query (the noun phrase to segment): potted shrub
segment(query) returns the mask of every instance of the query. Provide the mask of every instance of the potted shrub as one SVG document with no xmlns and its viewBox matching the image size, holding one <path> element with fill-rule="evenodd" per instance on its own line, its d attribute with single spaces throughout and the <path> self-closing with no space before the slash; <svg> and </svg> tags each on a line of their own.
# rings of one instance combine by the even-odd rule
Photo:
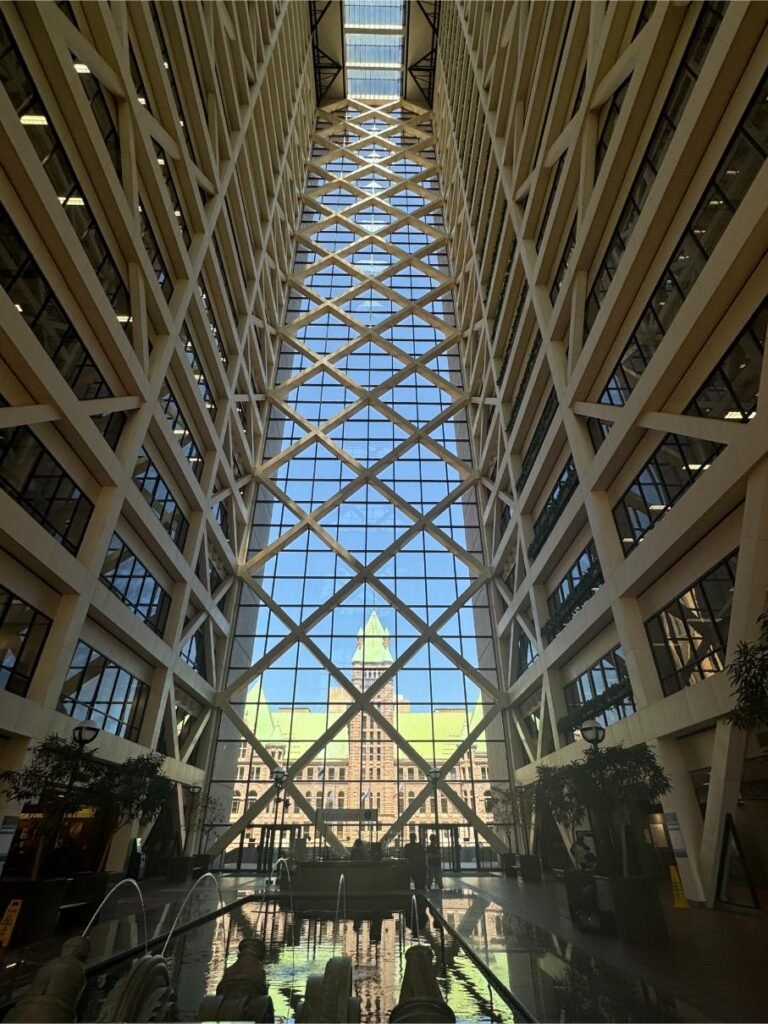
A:
<svg viewBox="0 0 768 1024">
<path fill-rule="evenodd" d="M 576 773 L 544 765 L 539 767 L 536 797 L 540 811 L 547 809 L 555 823 L 560 826 L 568 838 L 568 858 L 572 862 L 573 858 L 570 852 L 576 838 L 576 829 L 583 821 L 587 813 L 582 794 L 578 787 Z M 575 864 L 572 868 L 554 869 L 558 910 L 561 915 L 571 919 L 583 929 L 592 928 L 592 922 L 597 909 L 594 875 L 579 870 Z"/>
<path fill-rule="evenodd" d="M 212 836 L 226 819 L 227 811 L 222 801 L 209 792 L 204 800 L 200 801 L 191 822 L 191 827 L 197 838 L 198 853 L 193 854 L 193 871 L 205 871 L 209 869 L 211 858 L 207 851 Z"/>
<path fill-rule="evenodd" d="M 494 826 L 501 831 L 506 841 L 509 852 L 501 856 L 505 874 L 512 875 L 513 845 L 516 849 L 521 879 L 525 881 L 541 881 L 541 869 L 538 857 L 530 853 L 528 833 L 528 826 L 530 822 L 530 808 L 525 791 L 517 788 L 491 787 L 488 808 L 494 818 Z M 519 850 L 521 833 L 524 852 Z"/>
<path fill-rule="evenodd" d="M 22 899 L 22 911 L 13 934 L 14 944 L 49 935 L 57 925 L 61 904 L 84 908 L 95 905 L 104 895 L 111 876 L 104 870 L 111 841 L 116 831 L 132 820 L 144 824 L 156 816 L 170 795 L 174 784 L 161 774 L 163 759 L 159 754 L 140 755 L 118 765 L 97 761 L 97 750 L 88 750 L 74 740 L 51 735 L 35 747 L 29 760 L 19 770 L 0 772 L 0 784 L 11 799 L 22 804 L 34 804 L 40 819 L 33 839 L 34 847 L 27 854 L 29 878 L 4 878 L 0 884 L 3 907 L 12 899 Z M 64 847 L 58 844 L 67 814 L 82 806 L 93 807 L 100 820 L 99 840 L 102 848 L 96 871 L 74 872 L 71 858 L 66 858 Z M 46 876 L 58 876 L 41 881 Z"/>
<path fill-rule="evenodd" d="M 156 818 L 171 795 L 174 784 L 162 774 L 163 756 L 155 752 L 128 759 L 120 764 L 100 764 L 90 790 L 90 795 L 96 805 L 103 808 L 105 827 L 105 844 L 100 866 L 104 870 L 112 838 L 119 830 L 132 821 L 144 826 Z"/>
<path fill-rule="evenodd" d="M 36 828 L 30 828 L 26 848 L 19 852 L 21 877 L 4 877 L 0 883 L 0 915 L 12 900 L 21 900 L 21 909 L 12 936 L 13 944 L 28 942 L 50 935 L 58 923 L 59 909 L 68 885 L 63 855 L 55 852 L 68 811 L 88 800 L 82 799 L 96 772 L 94 755 L 74 740 L 50 735 L 34 748 L 31 758 L 19 770 L 0 772 L 0 784 L 10 799 L 22 805 L 34 805 L 34 813 L 39 816 Z M 57 856 L 59 863 L 52 863 Z"/>
<path fill-rule="evenodd" d="M 602 749 L 595 745 L 580 759 L 559 767 L 540 766 L 536 797 L 548 805 L 555 820 L 573 835 L 575 825 L 588 816 L 592 822 L 598 858 L 595 874 L 597 902 L 603 928 L 628 941 L 648 940 L 665 936 L 666 928 L 655 879 L 629 874 L 628 833 L 632 814 L 638 806 L 656 803 L 671 788 L 670 783 L 647 743 L 628 748 L 618 745 Z"/>
</svg>

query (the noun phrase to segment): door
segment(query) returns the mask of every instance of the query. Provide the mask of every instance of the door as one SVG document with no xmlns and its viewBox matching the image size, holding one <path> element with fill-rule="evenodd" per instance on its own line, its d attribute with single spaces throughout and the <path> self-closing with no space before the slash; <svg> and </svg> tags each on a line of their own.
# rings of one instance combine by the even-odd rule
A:
<svg viewBox="0 0 768 1024">
<path fill-rule="evenodd" d="M 290 859 L 295 836 L 299 827 L 295 825 L 263 825 L 261 831 L 261 840 L 258 849 L 256 872 L 267 873 L 274 871 L 274 865 L 282 858 Z"/>
<path fill-rule="evenodd" d="M 421 843 L 426 848 L 432 835 L 437 834 L 441 853 L 441 870 L 445 872 L 460 871 L 459 827 L 454 825 L 428 825 L 420 824 L 419 829 L 419 838 Z"/>
</svg>

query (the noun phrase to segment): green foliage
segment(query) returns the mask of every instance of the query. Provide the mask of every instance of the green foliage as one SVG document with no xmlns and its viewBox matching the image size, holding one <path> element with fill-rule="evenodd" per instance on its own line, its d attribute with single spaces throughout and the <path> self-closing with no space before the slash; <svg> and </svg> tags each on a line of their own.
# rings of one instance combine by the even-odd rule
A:
<svg viewBox="0 0 768 1024">
<path fill-rule="evenodd" d="M 157 753 L 147 753 L 127 760 L 121 764 L 102 764 L 91 789 L 94 803 L 107 809 L 115 830 L 132 821 L 143 825 L 154 819 L 161 811 L 173 791 L 173 783 L 162 774 L 163 756 Z"/>
<path fill-rule="evenodd" d="M 210 837 L 220 823 L 226 820 L 227 811 L 222 801 L 209 792 L 204 800 L 199 801 L 192 822 L 192 828 L 200 835 L 200 844 L 203 850 L 207 849 Z"/>
<path fill-rule="evenodd" d="M 560 718 L 558 722 L 558 729 L 563 733 L 569 733 L 578 728 L 587 720 L 596 718 L 606 711 L 620 706 L 633 697 L 631 683 L 627 680 L 606 688 L 603 692 L 581 704 Z"/>
<path fill-rule="evenodd" d="M 620 852 L 623 871 L 627 871 L 625 836 L 632 812 L 640 803 L 655 803 L 672 788 L 669 780 L 656 759 L 654 751 L 645 743 L 628 748 L 618 745 L 602 748 L 593 746 L 582 758 L 557 767 L 543 765 L 539 767 L 536 789 L 537 800 L 548 807 L 555 821 L 573 837 L 576 827 L 589 815 L 594 826 L 598 850 L 601 846 L 605 863 L 617 863 Z"/>
<path fill-rule="evenodd" d="M 511 850 L 512 844 L 512 835 L 518 819 L 518 811 L 516 798 L 513 790 L 500 787 L 491 787 L 488 808 L 493 815 L 495 827 L 503 832 L 507 841 L 507 845 Z"/>
<path fill-rule="evenodd" d="M 518 844 L 522 837 L 523 851 L 528 852 L 528 834 L 532 813 L 533 787 L 515 787 L 509 788 L 492 786 L 490 790 L 489 809 L 493 815 L 495 828 L 503 832 L 509 848 L 513 849 L 513 836 Z"/>
<path fill-rule="evenodd" d="M 764 612 L 758 619 L 760 626 L 760 638 L 752 642 L 741 641 L 737 646 L 736 654 L 727 669 L 736 701 L 734 709 L 726 716 L 726 720 L 738 728 L 746 730 L 768 727 L 768 612 Z"/>
<path fill-rule="evenodd" d="M 46 811 L 63 808 L 63 797 L 70 781 L 79 800 L 83 790 L 87 795 L 100 769 L 93 751 L 83 749 L 72 739 L 68 739 L 52 734 L 40 742 L 34 749 L 32 758 L 16 770 L 7 770 L 0 773 L 0 786 L 11 801 L 22 803 L 35 802 L 43 812 L 45 825 Z"/>
<path fill-rule="evenodd" d="M 539 765 L 537 772 L 536 797 L 537 805 L 547 807 L 556 823 L 562 826 L 573 839 L 575 829 L 585 816 L 586 808 L 580 787 L 579 762 L 575 761 L 562 766 Z"/>
<path fill-rule="evenodd" d="M 83 749 L 73 740 L 53 734 L 48 736 L 34 748 L 30 759 L 19 770 L 0 772 L 0 786 L 11 801 L 22 803 L 35 803 L 42 814 L 39 832 L 40 838 L 31 877 L 36 877 L 46 849 L 54 844 L 67 812 L 73 807 L 88 805 L 103 810 L 109 837 L 122 826 L 134 820 L 144 825 L 159 814 L 173 790 L 173 783 L 162 774 L 163 757 L 156 753 L 143 754 L 119 764 L 99 762 L 96 749 Z"/>
</svg>

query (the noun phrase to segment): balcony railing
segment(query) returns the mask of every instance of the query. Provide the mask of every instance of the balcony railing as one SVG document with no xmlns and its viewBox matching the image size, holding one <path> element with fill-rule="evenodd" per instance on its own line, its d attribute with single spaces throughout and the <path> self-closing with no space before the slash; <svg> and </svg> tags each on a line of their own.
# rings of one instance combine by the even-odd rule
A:
<svg viewBox="0 0 768 1024">
<path fill-rule="evenodd" d="M 523 375 L 514 400 L 512 410 L 507 425 L 508 434 L 513 428 L 523 400 L 541 345 L 541 334 L 537 330 L 526 364 Z"/>
<path fill-rule="evenodd" d="M 533 560 L 538 554 L 559 518 L 578 485 L 578 478 L 573 460 L 569 458 L 560 477 L 553 488 L 543 508 L 534 525 L 533 532 L 533 538 L 528 548 L 529 559 Z"/>
<path fill-rule="evenodd" d="M 542 629 L 542 636 L 549 643 L 571 620 L 582 607 L 589 601 L 593 594 L 604 581 L 601 569 L 599 564 L 593 564 L 578 583 L 552 614 Z"/>
<path fill-rule="evenodd" d="M 590 719 L 594 719 L 611 710 L 619 710 L 624 712 L 623 717 L 636 711 L 631 684 L 628 679 L 609 687 L 602 693 L 583 703 L 570 707 L 566 714 L 559 719 L 558 728 L 562 733 L 569 735 L 583 723 Z"/>
<path fill-rule="evenodd" d="M 550 392 L 541 415 L 523 459 L 516 484 L 519 494 L 525 485 L 541 448 L 545 437 L 554 418 L 558 405 L 556 392 L 553 388 Z"/>
</svg>

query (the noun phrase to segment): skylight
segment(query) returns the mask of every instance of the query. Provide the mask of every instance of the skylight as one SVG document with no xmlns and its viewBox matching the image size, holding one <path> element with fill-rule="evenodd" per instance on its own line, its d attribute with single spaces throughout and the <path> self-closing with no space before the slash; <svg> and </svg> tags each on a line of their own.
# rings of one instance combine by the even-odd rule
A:
<svg viewBox="0 0 768 1024">
<path fill-rule="evenodd" d="M 405 9 L 404 0 L 376 0 L 369 2 L 362 0 L 344 0 L 343 7 L 344 31 L 344 56 L 348 99 L 389 100 L 399 98 L 402 94 L 404 51 L 404 27 Z"/>
</svg>

